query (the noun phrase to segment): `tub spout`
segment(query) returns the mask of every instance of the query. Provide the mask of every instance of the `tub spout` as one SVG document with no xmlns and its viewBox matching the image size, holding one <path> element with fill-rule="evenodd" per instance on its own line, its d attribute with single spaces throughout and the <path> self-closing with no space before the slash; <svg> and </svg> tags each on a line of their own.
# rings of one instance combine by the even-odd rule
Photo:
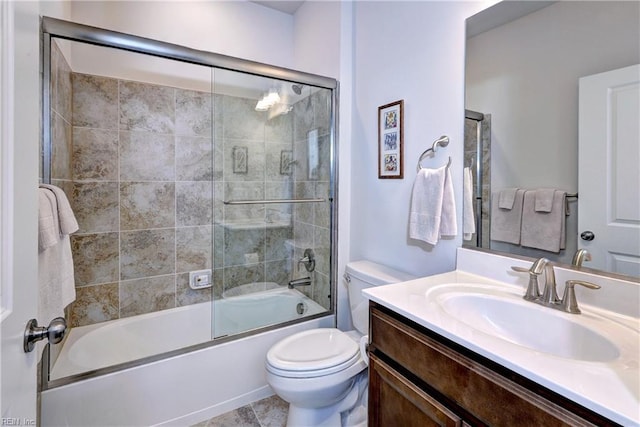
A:
<svg viewBox="0 0 640 427">
<path fill-rule="evenodd" d="M 288 288 L 290 289 L 294 289 L 294 287 L 303 286 L 307 286 L 311 285 L 311 278 L 309 277 L 305 277 L 303 278 L 295 279 L 288 282 Z"/>
</svg>

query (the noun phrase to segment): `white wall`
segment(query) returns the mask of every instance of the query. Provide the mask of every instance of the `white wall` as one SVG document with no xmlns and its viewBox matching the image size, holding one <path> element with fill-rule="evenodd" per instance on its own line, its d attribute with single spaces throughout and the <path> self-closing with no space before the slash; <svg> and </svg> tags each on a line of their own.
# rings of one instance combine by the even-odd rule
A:
<svg viewBox="0 0 640 427">
<path fill-rule="evenodd" d="M 82 1 L 72 2 L 72 20 L 76 22 L 105 28 L 198 49 L 285 67 L 293 67 L 293 17 L 289 15 L 249 2 L 241 1 L 177 1 Z"/>
<path fill-rule="evenodd" d="M 338 79 L 340 75 L 341 64 L 340 59 L 340 50 L 342 37 L 341 30 L 341 12 L 342 6 L 340 2 L 330 1 L 307 1 L 295 12 L 294 27 L 294 68 L 297 69 Z"/>
<path fill-rule="evenodd" d="M 381 2 L 355 2 L 354 37 L 355 60 L 351 176 L 351 219 L 350 224 L 351 260 L 363 258 L 387 264 L 417 275 L 433 274 L 454 269 L 455 263 L 455 251 L 461 242 L 461 233 L 453 240 L 443 240 L 433 247 L 408 238 L 408 222 L 410 198 L 418 156 L 441 135 L 448 135 L 452 141 L 447 148 L 439 150 L 436 157 L 424 162 L 425 166 L 437 167 L 445 164 L 449 155 L 452 159 L 452 169 L 459 225 L 461 214 L 463 151 L 465 19 L 485 7 L 488 2 L 425 2 L 379 1 Z M 404 179 L 377 179 L 377 107 L 404 98 L 405 108 L 404 160 Z"/>
</svg>

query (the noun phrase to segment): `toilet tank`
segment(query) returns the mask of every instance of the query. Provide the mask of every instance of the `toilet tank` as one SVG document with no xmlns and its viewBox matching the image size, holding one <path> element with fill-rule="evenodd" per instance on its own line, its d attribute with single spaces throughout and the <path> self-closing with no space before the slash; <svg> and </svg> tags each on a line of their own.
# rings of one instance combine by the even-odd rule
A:
<svg viewBox="0 0 640 427">
<path fill-rule="evenodd" d="M 404 272 L 399 271 L 387 266 L 366 260 L 347 263 L 344 276 L 347 283 L 348 296 L 354 328 L 364 335 L 368 334 L 368 301 L 362 294 L 362 290 L 366 288 L 400 282 L 415 279 L 416 277 Z"/>
</svg>

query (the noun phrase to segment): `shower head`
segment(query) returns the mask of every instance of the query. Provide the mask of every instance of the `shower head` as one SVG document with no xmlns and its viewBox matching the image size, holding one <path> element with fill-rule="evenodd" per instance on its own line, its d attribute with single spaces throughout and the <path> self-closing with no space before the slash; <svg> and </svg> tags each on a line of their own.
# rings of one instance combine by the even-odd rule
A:
<svg viewBox="0 0 640 427">
<path fill-rule="evenodd" d="M 294 93 L 298 95 L 301 95 L 302 91 L 302 89 L 304 86 L 300 84 L 293 84 L 291 87 Z"/>
</svg>

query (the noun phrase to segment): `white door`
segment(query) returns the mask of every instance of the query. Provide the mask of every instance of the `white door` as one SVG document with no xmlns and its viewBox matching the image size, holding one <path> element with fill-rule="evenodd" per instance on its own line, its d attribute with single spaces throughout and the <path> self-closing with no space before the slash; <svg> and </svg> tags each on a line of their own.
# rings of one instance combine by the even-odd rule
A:
<svg viewBox="0 0 640 427">
<path fill-rule="evenodd" d="M 592 260 L 586 266 L 640 277 L 640 64 L 582 78 L 579 83 L 579 183 L 578 246 L 588 250 L 592 255 Z"/>
<path fill-rule="evenodd" d="M 39 79 L 38 2 L 14 2 L 0 1 L 0 243 L 0 387 L 1 425 L 35 425 L 36 415 L 36 382 L 37 350 L 27 354 L 23 350 L 23 334 L 27 321 L 35 315 L 37 307 L 37 167 L 39 132 Z M 48 323 L 50 319 L 40 321 Z"/>
</svg>

